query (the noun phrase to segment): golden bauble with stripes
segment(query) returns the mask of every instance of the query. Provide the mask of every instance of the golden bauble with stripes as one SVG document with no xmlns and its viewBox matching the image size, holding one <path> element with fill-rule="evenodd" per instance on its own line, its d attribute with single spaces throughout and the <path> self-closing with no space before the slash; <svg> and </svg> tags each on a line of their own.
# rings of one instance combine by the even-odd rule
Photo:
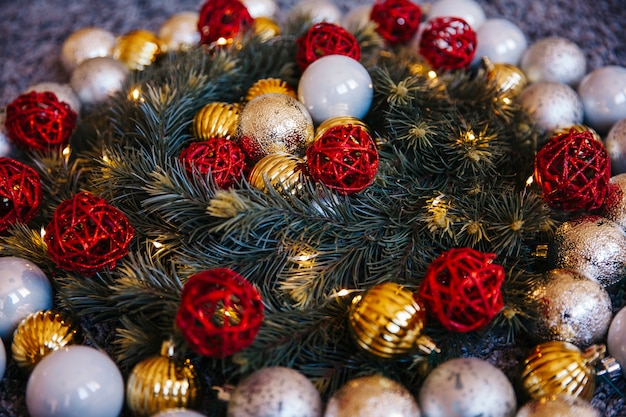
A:
<svg viewBox="0 0 626 417">
<path fill-rule="evenodd" d="M 244 101 L 249 101 L 261 95 L 275 93 L 287 95 L 295 99 L 297 99 L 296 91 L 283 80 L 275 78 L 267 78 L 256 81 L 248 90 Z"/>
<path fill-rule="evenodd" d="M 249 180 L 250 184 L 257 188 L 266 192 L 268 191 L 268 184 L 283 194 L 292 195 L 303 188 L 304 174 L 303 170 L 304 164 L 304 160 L 297 156 L 284 153 L 277 153 L 268 155 L 259 160 L 254 166 L 249 175 Z"/>
<path fill-rule="evenodd" d="M 230 138 L 236 135 L 238 122 L 241 111 L 241 106 L 235 103 L 217 102 L 212 102 L 202 107 L 196 114 L 193 121 L 193 135 L 200 140 L 207 140 L 213 137 Z"/>
<path fill-rule="evenodd" d="M 162 41 L 151 31 L 139 29 L 129 32 L 119 37 L 118 38 L 113 54 L 114 58 L 121 62 L 132 70 L 142 70 L 153 63 L 162 52 Z"/>
<path fill-rule="evenodd" d="M 553 131 L 551 136 L 554 137 L 559 136 L 564 134 L 568 134 L 572 131 L 576 133 L 590 132 L 593 137 L 598 141 L 602 142 L 600 135 L 593 129 L 585 125 L 580 124 L 576 124 L 570 126 L 558 128 Z"/>
<path fill-rule="evenodd" d="M 279 25 L 272 19 L 268 17 L 261 16 L 254 18 L 254 23 L 253 27 L 256 34 L 264 41 L 270 40 L 272 38 L 277 36 L 281 33 Z"/>
</svg>

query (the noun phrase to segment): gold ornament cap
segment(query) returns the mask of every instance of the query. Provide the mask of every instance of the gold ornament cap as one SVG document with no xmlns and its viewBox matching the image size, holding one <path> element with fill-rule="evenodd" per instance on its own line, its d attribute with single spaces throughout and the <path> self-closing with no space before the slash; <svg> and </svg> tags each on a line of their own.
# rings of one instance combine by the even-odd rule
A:
<svg viewBox="0 0 626 417">
<path fill-rule="evenodd" d="M 213 102 L 202 107 L 196 114 L 193 121 L 193 133 L 196 138 L 202 140 L 208 140 L 213 137 L 230 138 L 234 137 L 236 134 L 238 122 L 241 111 L 240 105 L 223 102 Z"/>
<path fill-rule="evenodd" d="M 154 62 L 163 49 L 162 42 L 155 34 L 150 31 L 144 30 L 136 30 L 127 33 L 119 37 L 113 53 L 114 58 L 118 60 L 132 70 L 137 70 L 141 71 Z"/>
</svg>

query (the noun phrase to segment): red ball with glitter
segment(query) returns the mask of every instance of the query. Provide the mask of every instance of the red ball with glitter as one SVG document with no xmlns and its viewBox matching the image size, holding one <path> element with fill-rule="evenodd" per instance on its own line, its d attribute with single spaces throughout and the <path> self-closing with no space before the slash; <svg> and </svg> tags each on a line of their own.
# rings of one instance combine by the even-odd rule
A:
<svg viewBox="0 0 626 417">
<path fill-rule="evenodd" d="M 496 256 L 491 253 L 484 253 L 471 248 L 454 248 L 445 252 L 433 261 L 428 268 L 419 289 L 419 293 L 426 307 L 426 311 L 435 318 L 448 330 L 458 332 L 467 332 L 484 328 L 503 307 L 503 302 L 501 294 L 501 286 L 505 277 L 504 268 L 500 265 L 492 263 Z"/>
<path fill-rule="evenodd" d="M 361 54 L 361 50 L 357 40 L 353 35 L 342 27 L 336 24 L 327 22 L 320 22 L 310 27 L 306 34 L 297 39 L 297 60 L 300 70 L 303 72 L 311 63 L 324 56 L 331 55 L 342 55 L 347 56 L 356 60 L 360 60 Z"/>
<path fill-rule="evenodd" d="M 0 157 L 0 232 L 4 232 L 9 227 L 17 222 L 26 223 L 32 219 L 38 212 L 42 201 L 43 196 L 41 182 L 39 174 L 32 168 L 20 162 L 10 158 Z"/>
<path fill-rule="evenodd" d="M 218 42 L 218 46 L 223 42 L 228 43 L 248 30 L 253 26 L 254 21 L 244 3 L 238 0 L 207 0 L 201 7 L 199 14 L 198 27 L 201 37 L 200 43 L 209 45 Z"/>
<path fill-rule="evenodd" d="M 417 32 L 420 22 L 422 14 L 421 8 L 416 4 L 409 0 L 377 0 L 372 7 L 369 19 L 377 24 L 377 31 L 389 44 L 394 45 L 405 43 L 409 41 Z"/>
<path fill-rule="evenodd" d="M 190 174 L 199 174 L 205 176 L 210 173 L 214 183 L 218 188 L 227 189 L 244 176 L 245 162 L 245 154 L 239 145 L 232 140 L 219 137 L 212 137 L 205 141 L 192 143 L 180 153 L 180 159 L 184 164 L 186 171 Z"/>
<path fill-rule="evenodd" d="M 320 182 L 326 186 L 346 195 L 358 192 L 364 189 L 373 182 L 378 169 L 379 157 L 374 141 L 368 132 L 360 126 L 351 124 L 333 126 L 326 130 L 308 147 L 306 152 L 308 172 L 314 180 Z"/>
<path fill-rule="evenodd" d="M 260 294 L 254 286 L 242 276 L 227 268 L 216 268 L 199 272 L 189 277 L 182 290 L 181 301 L 175 322 L 192 350 L 201 355 L 217 358 L 225 358 L 251 345 L 259 331 L 263 318 L 264 308 Z"/>
<path fill-rule="evenodd" d="M 602 142 L 596 139 L 592 131 L 588 130 L 581 131 L 573 128 L 568 131 L 554 136 L 544 144 L 535 157 L 534 166 L 534 177 L 542 190 L 544 199 L 551 207 L 561 210 L 569 211 L 598 209 L 603 205 L 608 193 L 611 173 L 610 160 L 608 153 Z"/>
<path fill-rule="evenodd" d="M 91 275 L 106 268 L 114 268 L 118 260 L 127 254 L 129 244 L 134 234 L 134 230 L 123 213 L 102 198 L 86 192 L 79 192 L 70 199 L 63 202 L 54 211 L 52 219 L 46 228 L 44 239 L 47 246 L 49 255 L 59 268 L 70 271 L 75 271 L 87 275 Z"/>
<path fill-rule="evenodd" d="M 436 17 L 426 22 L 419 43 L 419 51 L 435 70 L 452 70 L 465 69 L 469 67 L 476 53 L 477 41 L 477 35 L 467 22 L 461 18 L 453 17 Z"/>
<path fill-rule="evenodd" d="M 39 92 L 33 91 L 19 96 L 6 107 L 6 117 L 5 124 L 8 136 L 17 145 L 27 149 L 42 151 L 62 148 L 68 143 L 71 136 L 76 127 L 77 115 L 67 103 L 59 101 L 53 92 Z"/>
</svg>

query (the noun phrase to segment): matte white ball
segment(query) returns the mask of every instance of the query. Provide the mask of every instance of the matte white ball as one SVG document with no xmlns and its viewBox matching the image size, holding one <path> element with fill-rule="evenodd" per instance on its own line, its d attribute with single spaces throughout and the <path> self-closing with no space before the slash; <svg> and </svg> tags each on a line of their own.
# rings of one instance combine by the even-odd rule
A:
<svg viewBox="0 0 626 417">
<path fill-rule="evenodd" d="M 26 395 L 26 404 L 31 417 L 117 417 L 121 411 L 124 399 L 124 382 L 121 374 L 114 362 L 103 352 L 91 347 L 79 345 L 74 345 L 55 351 L 44 357 L 33 370 L 27 382 Z"/>
<path fill-rule="evenodd" d="M 4 373 L 6 369 L 6 350 L 3 342 L 1 338 L 0 339 L 0 381 L 3 377 Z"/>
<path fill-rule="evenodd" d="M 599 134 L 604 134 L 610 130 L 612 126 L 620 120 L 626 117 L 626 68 L 619 66 L 606 66 L 592 71 L 583 78 L 578 87 L 578 91 L 583 103 L 586 124 L 598 131 Z"/>
<path fill-rule="evenodd" d="M 5 339 L 9 338 L 22 319 L 37 311 L 51 309 L 53 300 L 52 289 L 46 274 L 36 265 L 28 260 L 16 257 L 0 257 L 0 337 Z"/>
<path fill-rule="evenodd" d="M 626 118 L 624 118 L 615 123 L 611 128 L 605 140 L 605 146 L 609 155 L 611 163 L 611 171 L 612 175 L 616 175 L 626 173 Z"/>
<path fill-rule="evenodd" d="M 296 4 L 294 5 L 290 11 L 290 15 L 293 16 L 305 15 L 310 18 L 312 23 L 318 23 L 323 21 L 331 23 L 340 23 L 342 16 L 341 10 L 335 5 L 333 1 L 327 0 L 301 0 Z"/>
<path fill-rule="evenodd" d="M 227 410 L 227 417 L 263 417 L 267 416 L 278 417 L 321 417 L 322 404 L 320 394 L 312 383 L 302 374 L 292 369 L 284 367 L 268 367 L 255 372 L 238 384 L 231 396 Z"/>
<path fill-rule="evenodd" d="M 256 18 L 260 17 L 273 18 L 275 17 L 279 10 L 278 5 L 272 0 L 243 0 L 243 3 L 246 7 L 251 17 Z"/>
<path fill-rule="evenodd" d="M 486 19 L 483 24 L 476 30 L 477 44 L 475 57 L 473 61 L 473 65 L 480 63 L 483 57 L 487 57 L 494 63 L 503 63 L 517 65 L 523 53 L 527 49 L 528 41 L 523 31 L 514 23 L 508 20 L 500 18 Z"/>
<path fill-rule="evenodd" d="M 541 39 L 530 45 L 524 52 L 520 61 L 520 68 L 525 74 L 529 82 L 549 81 L 565 83 L 573 87 L 578 85 L 586 73 L 586 58 L 581 48 L 573 42 L 568 39 L 561 37 L 554 36 Z"/>
<path fill-rule="evenodd" d="M 79 64 L 88 59 L 99 57 L 107 57 L 112 56 L 116 41 L 115 34 L 101 28 L 93 27 L 85 27 L 74 32 L 64 41 L 61 51 L 61 61 L 63 66 L 68 72 L 72 72 Z"/>
<path fill-rule="evenodd" d="M 551 82 L 538 82 L 530 85 L 524 89 L 520 95 L 519 100 L 520 105 L 529 113 L 539 128 L 545 132 L 550 132 L 556 129 L 566 128 L 583 123 L 583 104 L 580 98 L 574 89 L 566 84 Z"/>
<path fill-rule="evenodd" d="M 621 366 L 622 373 L 626 378 L 626 307 L 622 307 L 615 315 L 612 320 L 609 327 L 607 337 L 607 348 L 608 352 Z"/>
<path fill-rule="evenodd" d="M 175 409 L 170 409 L 159 412 L 150 417 L 206 417 L 205 415 L 200 413 L 196 411 L 191 410 L 182 408 L 173 408 Z"/>
<path fill-rule="evenodd" d="M 298 98 L 304 105 L 311 115 L 315 123 L 320 123 L 330 118 L 338 116 L 351 116 L 361 119 L 365 116 L 371 107 L 373 96 L 373 82 L 366 68 L 359 62 L 349 57 L 341 55 L 328 55 L 317 60 L 307 67 L 300 79 L 298 87 Z"/>
<path fill-rule="evenodd" d="M 199 17 L 199 13 L 189 11 L 175 14 L 165 21 L 158 30 L 158 37 L 162 42 L 164 51 L 171 51 L 186 50 L 200 43 L 200 33 L 197 27 Z"/>
<path fill-rule="evenodd" d="M 99 57 L 90 59 L 80 64 L 73 72 L 70 83 L 80 100 L 84 104 L 96 104 L 105 101 L 114 94 L 122 90 L 125 81 L 129 71 L 127 67 L 119 61 L 109 57 Z"/>
<path fill-rule="evenodd" d="M 474 358 L 455 358 L 442 363 L 427 376 L 419 392 L 419 402 L 423 414 L 428 417 L 473 417 L 477 416 L 508 417 L 513 416 L 517 407 L 516 394 L 511 383 L 503 372 L 485 360 Z"/>
<path fill-rule="evenodd" d="M 362 5 L 358 5 L 352 8 L 346 13 L 342 19 L 342 26 L 348 30 L 348 31 L 352 31 L 365 26 L 371 22 L 370 15 L 371 15 L 372 5 L 370 4 L 364 4 Z"/>
<path fill-rule="evenodd" d="M 41 82 L 27 88 L 24 93 L 35 91 L 36 92 L 50 92 L 54 93 L 58 100 L 69 105 L 71 109 L 79 115 L 81 108 L 80 101 L 69 84 L 62 84 L 54 82 Z"/>
<path fill-rule="evenodd" d="M 482 7 L 475 0 L 439 0 L 433 3 L 428 14 L 428 20 L 437 17 L 449 17 L 449 16 L 462 18 L 464 20 L 476 31 L 486 20 L 486 16 Z"/>
</svg>

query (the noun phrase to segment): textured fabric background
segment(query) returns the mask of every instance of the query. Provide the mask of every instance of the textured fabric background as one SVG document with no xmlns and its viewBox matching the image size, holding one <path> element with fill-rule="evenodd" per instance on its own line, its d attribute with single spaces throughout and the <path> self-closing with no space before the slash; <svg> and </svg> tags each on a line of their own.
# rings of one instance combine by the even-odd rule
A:
<svg viewBox="0 0 626 417">
<path fill-rule="evenodd" d="M 117 34 L 140 28 L 156 31 L 163 22 L 174 13 L 187 10 L 198 11 L 202 1 L 198 0 L 89 0 L 38 0 L 18 1 L 0 0 L 0 107 L 6 105 L 29 86 L 42 81 L 67 82 L 69 78 L 60 65 L 59 55 L 62 42 L 75 30 L 88 26 L 98 26 Z M 626 22 L 626 8 L 622 0 L 477 0 L 483 7 L 488 18 L 504 17 L 516 23 L 527 35 L 530 42 L 548 36 L 556 35 L 566 37 L 580 45 L 585 50 L 589 70 L 607 65 L 626 65 L 626 44 L 622 30 Z M 27 415 L 24 397 L 26 378 L 10 364 L 4 378 L 0 383 L 0 417 L 10 416 L 15 417 Z M 620 393 L 626 391 L 626 384 L 622 378 L 613 385 L 601 380 L 592 404 L 606 417 L 626 416 L 626 407 Z M 488 358 L 506 368 L 514 366 L 510 361 L 515 346 L 498 347 L 502 344 L 494 339 Z M 372 3 L 368 0 L 334 0 L 344 12 L 355 5 Z M 283 13 L 297 0 L 277 1 Z"/>
</svg>

